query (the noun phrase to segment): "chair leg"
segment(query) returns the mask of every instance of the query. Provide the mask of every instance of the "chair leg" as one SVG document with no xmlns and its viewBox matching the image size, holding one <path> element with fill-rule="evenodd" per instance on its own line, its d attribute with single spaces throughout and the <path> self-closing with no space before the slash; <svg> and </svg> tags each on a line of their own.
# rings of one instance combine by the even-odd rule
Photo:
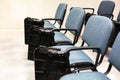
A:
<svg viewBox="0 0 120 80">
<path fill-rule="evenodd" d="M 84 44 L 84 41 L 82 41 L 81 48 Z"/>
<path fill-rule="evenodd" d="M 101 64 L 103 60 L 104 56 L 105 55 L 102 55 L 99 61 L 97 66 Z"/>
</svg>

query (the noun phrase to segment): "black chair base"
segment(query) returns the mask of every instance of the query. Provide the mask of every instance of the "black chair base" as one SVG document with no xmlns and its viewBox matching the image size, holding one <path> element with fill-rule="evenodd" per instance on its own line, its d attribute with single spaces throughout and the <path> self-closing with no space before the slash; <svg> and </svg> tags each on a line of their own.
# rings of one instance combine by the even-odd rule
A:
<svg viewBox="0 0 120 80">
<path fill-rule="evenodd" d="M 31 45 L 29 43 L 28 48 L 28 60 L 33 60 L 34 59 L 33 56 L 35 48 L 37 48 L 39 46 Z"/>
<path fill-rule="evenodd" d="M 67 71 L 68 67 L 67 69 L 67 63 L 66 56 L 60 55 L 62 56 L 58 55 L 53 55 L 55 54 L 52 55 L 48 53 L 42 53 L 42 51 L 40 52 L 38 51 L 40 50 L 36 51 L 34 55 L 34 59 L 35 73 L 35 80 L 59 80 L 60 77 L 67 73 L 68 69 Z"/>
<path fill-rule="evenodd" d="M 46 60 L 43 60 L 39 61 L 35 61 L 35 80 L 49 80 L 47 79 L 52 80 L 59 80 L 59 78 L 65 74 L 66 74 L 66 63 L 63 63 L 51 61 Z"/>
</svg>

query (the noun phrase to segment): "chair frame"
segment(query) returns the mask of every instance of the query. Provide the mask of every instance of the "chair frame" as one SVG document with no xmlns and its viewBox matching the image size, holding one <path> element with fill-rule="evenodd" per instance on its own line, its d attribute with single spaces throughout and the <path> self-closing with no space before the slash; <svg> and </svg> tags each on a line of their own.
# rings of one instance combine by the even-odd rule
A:
<svg viewBox="0 0 120 80">
<path fill-rule="evenodd" d="M 116 63 L 114 63 L 116 59 L 114 60 L 114 58 L 116 58 L 116 56 L 115 55 L 111 55 L 111 54 L 114 54 L 114 52 L 111 53 L 110 51 L 110 54 L 111 56 L 109 56 L 109 59 L 108 62 L 110 63 L 108 64 L 107 70 L 104 72 L 104 74 L 100 74 L 100 75 L 105 75 L 106 76 L 107 74 L 110 73 L 111 70 L 113 66 L 117 69 L 118 69 L 118 71 L 120 71 L 120 65 L 116 65 Z M 117 35 L 117 38 L 119 36 L 119 38 L 118 38 L 119 40 L 113 43 L 117 44 L 117 43 L 120 43 L 118 41 L 120 41 L 120 32 L 118 33 L 119 35 Z M 114 45 L 112 47 L 114 47 L 114 49 L 117 47 L 119 47 L 120 46 L 120 44 L 119 44 L 119 46 L 116 46 L 114 47 Z M 85 76 L 85 73 L 88 73 L 86 72 L 84 73 L 84 76 L 83 79 L 84 79 Z M 92 73 L 94 74 L 93 72 L 96 72 L 96 71 L 91 72 L 89 74 L 91 73 L 92 74 Z M 74 76 L 74 74 L 77 74 L 77 73 L 73 73 L 72 75 Z M 111 57 L 114 57 L 113 59 L 110 59 Z M 68 80 L 67 77 L 70 77 L 68 76 L 66 77 L 67 80 Z M 91 79 L 92 77 L 95 77 L 95 76 L 92 76 L 90 79 Z M 102 76 L 98 76 L 98 78 Z M 64 76 L 62 80 L 64 80 Z M 87 78 L 85 78 L 85 80 L 87 80 Z M 116 52 L 118 54 L 119 52 Z M 103 80 L 103 79 L 100 79 L 100 80 Z M 118 62 L 120 62 L 119 60 Z M 96 74 L 96 76 L 98 75 Z M 106 80 L 107 77 L 105 79 Z M 107 80 L 109 80 L 108 78 Z M 97 78 L 94 78 L 97 79 Z M 78 74 L 79 75 L 79 73 Z M 114 50 L 115 51 L 115 50 Z M 117 55 L 118 56 L 118 55 Z M 119 55 L 120 56 L 120 55 Z M 111 61 L 112 60 L 112 61 Z M 113 60 L 114 60 L 114 61 Z M 113 61 L 113 62 L 112 61 Z M 98 72 L 98 71 L 97 71 Z M 99 74 L 98 74 L 99 75 Z M 61 79 L 60 79 L 61 80 Z"/>
<path fill-rule="evenodd" d="M 101 49 L 98 47 L 94 46 L 90 46 L 84 47 L 84 43 L 86 42 L 82 41 L 81 47 L 76 47 L 78 48 L 74 47 L 76 48 L 67 48 L 69 49 L 65 50 L 65 54 L 69 55 L 70 51 L 79 50 L 94 50 L 92 51 L 96 50 L 97 53 L 95 63 L 94 65 L 88 65 L 88 67 L 84 68 L 82 65 L 81 68 L 79 64 L 74 65 L 76 64 L 70 65 L 69 66 L 69 62 L 68 60 L 69 72 L 71 72 L 71 70 L 69 69 L 73 68 L 77 68 L 79 72 L 80 71 L 82 70 L 91 69 L 93 71 L 97 71 L 96 68 L 97 66 L 101 64 L 104 58 L 104 56 L 105 56 L 111 41 L 112 36 L 114 31 L 114 27 L 112 27 L 112 30 L 107 44 L 106 47 L 104 54 L 101 54 Z M 114 26 L 114 25 L 113 24 L 113 26 Z M 69 57 L 69 56 L 68 55 L 68 57 Z"/>
</svg>

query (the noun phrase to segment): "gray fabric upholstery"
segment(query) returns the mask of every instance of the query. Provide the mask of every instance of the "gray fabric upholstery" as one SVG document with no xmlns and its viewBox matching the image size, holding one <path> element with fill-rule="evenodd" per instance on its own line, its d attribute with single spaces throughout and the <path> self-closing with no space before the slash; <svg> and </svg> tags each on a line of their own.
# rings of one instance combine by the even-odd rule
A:
<svg viewBox="0 0 120 80">
<path fill-rule="evenodd" d="M 112 1 L 108 0 L 103 0 L 100 4 L 100 5 L 98 9 L 98 13 L 97 11 L 98 15 L 103 15 L 109 17 L 110 19 L 113 12 L 115 5 L 116 4 Z M 106 15 L 107 14 L 109 15 Z"/>
<path fill-rule="evenodd" d="M 55 19 L 60 19 L 62 21 L 57 20 L 58 24 L 61 25 L 62 25 L 66 11 L 67 7 L 67 4 L 65 3 L 60 3 L 57 8 L 56 14 L 55 15 Z M 49 21 L 44 21 L 45 23 L 44 24 L 44 28 L 56 28 L 53 23 L 47 22 Z"/>
<path fill-rule="evenodd" d="M 111 34 L 113 26 L 112 22 L 109 18 L 105 17 L 97 16 L 91 16 L 86 25 L 86 27 L 83 33 L 82 38 L 89 46 L 95 46 L 100 48 L 101 49 L 101 53 L 104 54 L 105 54 L 106 48 Z"/>
<path fill-rule="evenodd" d="M 58 7 L 55 15 L 55 19 L 61 19 L 63 22 L 64 16 L 66 11 L 65 11 L 67 7 L 67 4 L 63 3 L 60 3 Z M 56 21 L 60 24 L 63 24 L 59 21 Z"/>
<path fill-rule="evenodd" d="M 45 21 L 44 24 L 44 28 L 57 28 L 54 26 L 55 25 L 49 22 Z"/>
<path fill-rule="evenodd" d="M 54 32 L 55 34 L 54 39 L 56 43 L 61 42 L 66 42 L 64 41 L 71 43 L 73 42 L 66 36 L 64 36 L 66 35 L 60 32 Z"/>
<path fill-rule="evenodd" d="M 69 15 L 68 15 L 65 26 L 66 26 L 67 29 L 74 29 L 78 31 L 79 33 L 77 34 L 79 34 L 82 26 L 85 15 L 85 13 L 83 9 L 78 7 L 74 7 L 76 8 L 72 8 Z M 73 34 L 75 33 L 73 32 L 72 32 Z"/>
<path fill-rule="evenodd" d="M 120 32 L 117 36 L 117 37 L 113 45 L 112 49 L 110 53 L 109 58 L 110 63 L 114 66 L 120 71 Z"/>
<path fill-rule="evenodd" d="M 74 44 L 76 43 L 81 32 L 82 28 L 83 24 L 82 26 L 84 20 L 85 14 L 83 9 L 78 7 L 74 7 L 70 12 L 67 18 L 66 23 L 66 27 L 65 25 L 66 29 L 67 31 L 70 31 L 70 30 L 67 30 L 67 29 L 72 29 L 77 30 L 77 34 L 75 38 L 74 37 L 73 42 L 69 39 L 67 35 L 63 34 L 60 32 L 55 32 L 55 42 L 59 42 L 63 41 L 61 42 L 66 41 L 71 43 L 71 41 L 73 45 Z M 75 31 L 71 31 L 72 33 L 74 33 L 75 36 L 75 33 L 73 32 Z"/>
<path fill-rule="evenodd" d="M 76 51 L 71 51 L 69 57 L 69 63 L 70 65 L 76 63 L 74 64 L 78 63 L 82 63 L 87 62 L 93 64 L 94 64 L 94 63 L 88 55 L 87 57 L 87 54 L 81 50 L 74 50 Z"/>
</svg>

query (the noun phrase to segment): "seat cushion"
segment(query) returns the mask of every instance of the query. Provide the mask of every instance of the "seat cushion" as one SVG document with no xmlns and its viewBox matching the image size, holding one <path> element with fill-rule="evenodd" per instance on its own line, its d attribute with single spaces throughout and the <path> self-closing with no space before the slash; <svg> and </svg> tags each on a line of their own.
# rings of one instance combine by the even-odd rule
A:
<svg viewBox="0 0 120 80">
<path fill-rule="evenodd" d="M 82 72 L 80 73 L 76 73 L 68 74 L 60 78 L 60 80 L 110 80 L 107 76 L 102 73 L 98 72 Z"/>
<path fill-rule="evenodd" d="M 70 51 L 69 58 L 69 64 L 72 66 L 77 63 L 77 65 L 81 67 L 81 68 L 87 66 L 93 66 L 94 63 L 89 56 L 86 55 L 85 52 L 84 52 L 81 50 L 73 50 L 75 51 Z M 77 46 L 69 45 L 60 45 L 58 46 L 53 46 L 53 48 L 58 48 L 62 50 L 60 51 L 64 51 L 69 48 L 74 48 Z M 84 65 L 84 63 L 85 63 L 85 64 Z"/>
<path fill-rule="evenodd" d="M 44 24 L 44 28 L 55 28 L 55 26 L 51 23 L 47 21 L 45 21 Z"/>
<path fill-rule="evenodd" d="M 84 52 L 81 50 L 77 50 L 73 51 L 70 51 L 69 60 L 70 65 L 72 65 L 76 63 L 80 65 L 80 64 L 86 62 L 84 63 L 89 63 L 94 64 L 94 63 L 89 56 L 86 55 L 85 52 Z"/>
<path fill-rule="evenodd" d="M 53 32 L 55 33 L 55 37 L 54 38 L 56 43 L 63 42 L 67 42 L 72 43 L 72 41 L 66 36 L 64 36 L 66 35 L 60 32 Z"/>
</svg>

